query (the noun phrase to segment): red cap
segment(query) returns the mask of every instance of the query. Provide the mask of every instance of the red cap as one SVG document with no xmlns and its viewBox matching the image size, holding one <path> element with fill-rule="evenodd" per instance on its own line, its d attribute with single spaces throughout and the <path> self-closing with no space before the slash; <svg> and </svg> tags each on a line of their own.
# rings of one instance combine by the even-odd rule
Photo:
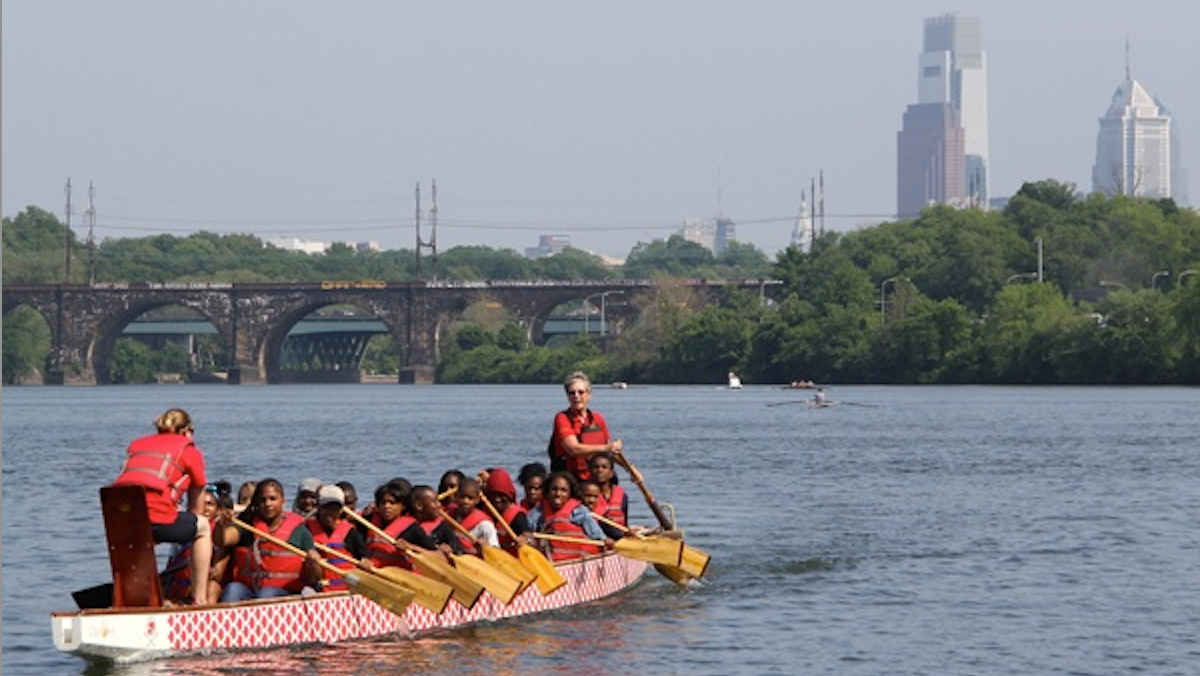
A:
<svg viewBox="0 0 1200 676">
<path fill-rule="evenodd" d="M 506 496 L 512 501 L 516 501 L 516 492 L 515 487 L 508 473 L 502 468 L 493 468 L 488 471 L 488 478 L 486 482 L 485 489 L 485 493 L 498 493 Z"/>
</svg>

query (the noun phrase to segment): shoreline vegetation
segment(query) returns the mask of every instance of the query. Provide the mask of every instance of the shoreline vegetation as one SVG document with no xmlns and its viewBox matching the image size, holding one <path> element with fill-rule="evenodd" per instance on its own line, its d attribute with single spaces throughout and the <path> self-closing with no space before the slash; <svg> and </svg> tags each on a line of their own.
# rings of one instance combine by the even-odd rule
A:
<svg viewBox="0 0 1200 676">
<path fill-rule="evenodd" d="M 1076 194 L 1075 186 L 1049 180 L 1025 184 L 1003 210 L 985 211 L 932 205 L 917 218 L 822 235 L 808 252 L 791 246 L 772 261 L 753 245 L 734 243 L 720 256 L 679 236 L 634 247 L 623 266 L 607 268 L 596 255 L 573 249 L 532 261 L 507 248 L 457 247 L 439 254 L 439 279 L 449 281 L 652 278 L 660 283 L 654 291 L 608 299 L 612 334 L 555 337 L 546 345 L 529 345 L 517 319 L 493 302 L 469 308 L 445 332 L 435 378 L 438 383 L 554 383 L 566 372 L 582 368 L 598 382 L 649 384 L 723 384 L 728 371 L 736 371 L 746 384 L 785 384 L 799 380 L 845 384 L 1200 384 L 1200 213 L 1166 200 Z M 33 206 L 3 222 L 4 284 L 63 282 L 68 238 L 72 243 L 71 283 L 188 283 L 311 282 L 329 279 L 415 279 L 417 262 L 413 250 L 357 251 L 341 243 L 319 256 L 265 247 L 256 236 L 209 233 L 103 240 L 92 251 L 50 212 Z M 216 379 L 227 360 L 214 336 L 198 336 L 192 350 L 173 343 L 155 346 L 127 336 L 117 341 L 110 363 L 114 382 L 158 382 L 164 373 L 181 382 Z M 49 326 L 31 307 L 4 307 L 3 384 L 35 383 L 49 362 Z M 703 277 L 710 279 L 769 278 L 783 281 L 777 300 L 766 302 L 756 294 L 729 289 L 718 303 L 703 303 L 678 280 Z M 372 338 L 361 363 L 362 381 L 393 382 L 399 367 L 399 348 L 386 335 Z M 555 312 L 584 316 L 595 312 L 596 299 L 582 299 Z"/>
</svg>

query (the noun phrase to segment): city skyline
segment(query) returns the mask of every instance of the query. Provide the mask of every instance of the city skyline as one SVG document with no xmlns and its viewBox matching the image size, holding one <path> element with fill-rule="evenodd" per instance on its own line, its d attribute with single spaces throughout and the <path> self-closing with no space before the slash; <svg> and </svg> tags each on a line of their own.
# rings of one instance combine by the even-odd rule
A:
<svg viewBox="0 0 1200 676">
<path fill-rule="evenodd" d="M 201 6 L 128 0 L 41 2 L 15 0 L 3 5 L 3 215 L 11 217 L 32 203 L 64 218 L 64 183 L 74 183 L 72 226 L 82 239 L 89 181 L 95 183 L 98 238 L 185 235 L 200 230 L 313 240 L 378 241 L 386 248 L 413 248 L 414 184 L 439 182 L 439 248 L 478 244 L 524 251 L 544 234 L 569 236 L 577 247 L 623 258 L 637 242 L 671 235 L 690 221 L 729 219 L 741 240 L 773 254 L 789 244 L 804 192 L 823 171 L 824 228 L 841 232 L 895 218 L 896 209 L 896 137 L 902 112 L 914 99 L 912 75 L 922 21 L 956 11 L 982 21 L 988 84 L 987 186 L 994 197 L 1009 195 L 1027 181 L 1056 179 L 1090 190 L 1097 121 L 1125 67 L 1124 40 L 1130 35 L 1134 73 L 1167 103 L 1184 132 L 1182 155 L 1192 158 L 1200 123 L 1200 94 L 1191 84 L 1200 51 L 1188 29 L 1200 10 L 1181 0 L 1132 9 L 1118 2 L 1010 3 L 794 3 L 774 0 L 743 7 L 709 2 L 616 3 L 584 8 L 545 4 L 398 7 L 376 2 L 334 9 L 269 1 L 248 6 L 218 1 Z"/>
</svg>

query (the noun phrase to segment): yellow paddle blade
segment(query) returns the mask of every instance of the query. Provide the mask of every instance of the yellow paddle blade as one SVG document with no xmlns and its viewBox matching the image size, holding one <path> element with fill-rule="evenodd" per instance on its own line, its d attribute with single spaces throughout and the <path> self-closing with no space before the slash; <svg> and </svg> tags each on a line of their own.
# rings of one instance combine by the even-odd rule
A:
<svg viewBox="0 0 1200 676">
<path fill-rule="evenodd" d="M 377 574 L 415 593 L 415 602 L 438 615 L 443 611 L 451 596 L 453 591 L 451 587 L 431 577 L 420 575 L 398 567 L 375 568 Z"/>
<path fill-rule="evenodd" d="M 415 596 L 413 592 L 380 577 L 356 572 L 346 572 L 343 576 L 348 586 L 352 592 L 365 596 L 377 604 L 399 616 L 403 616 L 409 604 L 414 600 Z"/>
<path fill-rule="evenodd" d="M 683 550 L 683 545 L 682 541 L 658 537 L 637 538 L 631 537 L 626 537 L 615 541 L 614 550 L 622 556 L 671 566 L 678 566 L 681 561 Z"/>
<path fill-rule="evenodd" d="M 681 568 L 676 566 L 670 566 L 662 564 L 655 564 L 655 569 L 662 575 L 678 585 L 682 587 L 686 587 L 690 581 L 694 578 Z"/>
<path fill-rule="evenodd" d="M 522 564 L 537 574 L 536 583 L 540 592 L 544 595 L 548 595 L 566 584 L 566 580 L 555 567 L 540 551 L 529 545 L 521 545 L 517 551 Z"/>
<path fill-rule="evenodd" d="M 703 551 L 685 544 L 683 548 L 682 557 L 679 566 L 684 572 L 694 577 L 700 577 L 704 575 L 708 566 L 711 557 Z"/>
<path fill-rule="evenodd" d="M 454 557 L 454 563 L 457 570 L 461 573 L 481 584 L 491 595 L 505 604 L 509 604 L 521 588 L 521 582 L 490 565 L 482 559 L 471 555 L 460 555 Z"/>
<path fill-rule="evenodd" d="M 449 585 L 452 589 L 452 597 L 465 608 L 469 609 L 473 607 L 484 590 L 483 585 L 462 574 L 436 554 L 429 552 L 412 552 L 410 556 L 416 569 L 421 573 Z"/>
<path fill-rule="evenodd" d="M 483 559 L 493 566 L 501 570 L 506 574 L 518 580 L 521 584 L 520 591 L 534 582 L 537 578 L 537 574 L 523 565 L 517 558 L 500 548 L 486 545 L 481 547 Z"/>
</svg>

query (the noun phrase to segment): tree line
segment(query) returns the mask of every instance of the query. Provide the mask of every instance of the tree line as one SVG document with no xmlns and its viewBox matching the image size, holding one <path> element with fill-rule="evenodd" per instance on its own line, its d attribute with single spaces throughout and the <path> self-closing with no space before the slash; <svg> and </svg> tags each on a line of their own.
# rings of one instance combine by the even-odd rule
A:
<svg viewBox="0 0 1200 676">
<path fill-rule="evenodd" d="M 526 344 L 523 329 L 503 314 L 470 313 L 453 327 L 436 373 L 439 382 L 558 382 L 563 373 L 583 366 L 597 380 L 669 383 L 719 383 L 733 369 L 749 384 L 791 382 L 929 384 L 1197 384 L 1200 375 L 1200 214 L 1165 200 L 1075 194 L 1075 186 L 1050 180 L 1025 184 L 1003 210 L 986 211 L 932 206 L 918 218 L 823 235 L 809 252 L 788 248 L 771 261 L 753 245 L 735 244 L 721 257 L 679 237 L 635 247 L 622 267 L 607 268 L 598 257 L 573 249 L 533 261 L 505 248 L 457 247 L 438 256 L 437 275 L 450 281 L 651 278 L 660 282 L 654 291 L 622 298 L 634 311 L 617 336 L 579 336 L 540 347 Z M 266 248 L 255 236 L 200 233 L 183 238 L 168 235 L 102 241 L 88 263 L 78 245 L 71 281 L 182 282 L 299 282 L 329 279 L 414 279 L 417 259 L 413 250 L 359 252 L 339 244 L 322 256 Z M 4 283 L 63 281 L 67 229 L 51 214 L 31 206 L 4 224 Z M 4 345 L 4 380 L 11 383 L 38 367 L 47 332 L 41 319 L 8 313 Z M 773 303 L 744 291 L 728 290 L 717 303 L 704 303 L 680 279 L 778 278 L 783 284 Z M 396 348 L 383 337 L 369 349 L 364 368 L 386 373 L 397 369 Z"/>
</svg>

